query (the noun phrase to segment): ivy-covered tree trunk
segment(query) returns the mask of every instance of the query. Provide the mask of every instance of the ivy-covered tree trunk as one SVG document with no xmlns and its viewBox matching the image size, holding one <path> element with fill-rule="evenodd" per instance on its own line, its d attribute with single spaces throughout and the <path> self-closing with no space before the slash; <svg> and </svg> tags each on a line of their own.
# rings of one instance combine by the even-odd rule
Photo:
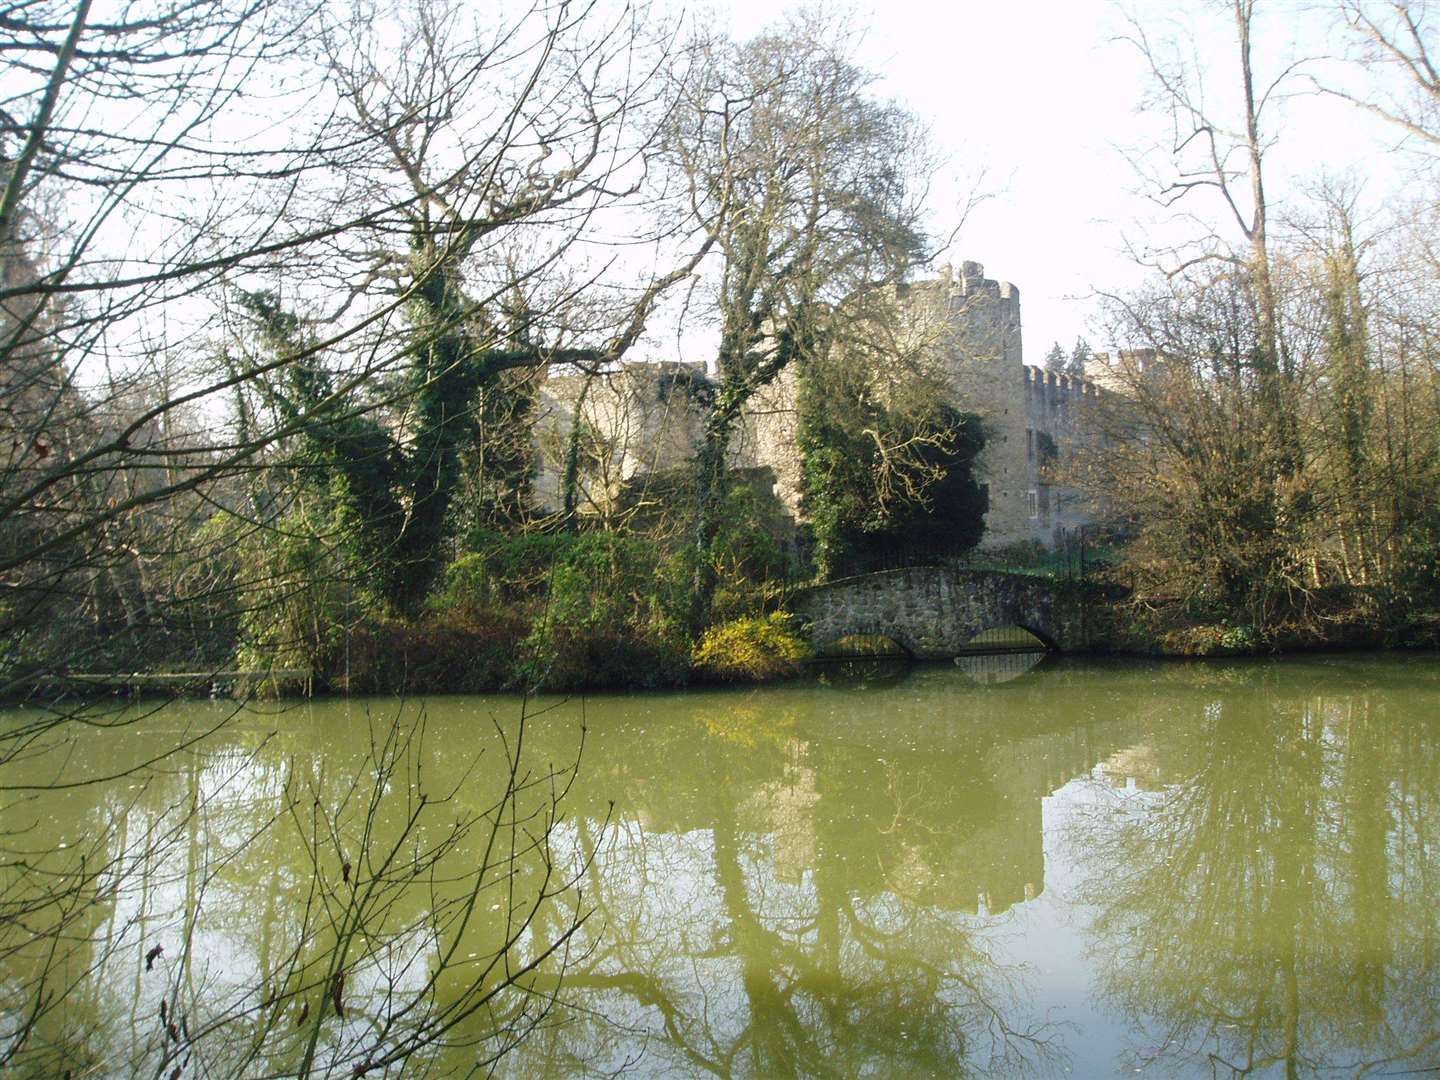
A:
<svg viewBox="0 0 1440 1080">
<path fill-rule="evenodd" d="M 417 285 L 408 311 L 417 338 L 406 379 L 414 405 L 405 473 L 408 514 L 393 551 L 396 567 L 388 600 L 395 609 L 412 614 L 423 602 L 443 562 L 448 512 L 459 474 L 461 451 L 473 440 L 475 431 L 474 401 L 485 372 L 467 327 L 468 311 L 458 284 L 458 270 L 453 260 L 436 249 L 433 239 L 422 234 L 415 241 L 411 262 Z"/>
<path fill-rule="evenodd" d="M 585 427 L 584 416 L 584 407 L 594 376 L 588 372 L 573 406 L 570 430 L 568 434 L 562 482 L 562 500 L 564 529 L 569 532 L 575 532 L 578 527 L 580 460 Z"/>
<path fill-rule="evenodd" d="M 708 620 L 713 603 L 717 580 L 714 558 L 714 547 L 721 525 L 721 515 L 729 488 L 727 460 L 734 417 L 729 411 L 712 411 L 707 420 L 696 458 L 696 516 L 694 550 L 695 565 L 688 623 L 692 634 L 698 637 Z"/>
<path fill-rule="evenodd" d="M 1369 431 L 1373 402 L 1369 367 L 1367 318 L 1360 290 L 1359 269 L 1348 220 L 1342 218 L 1339 242 L 1327 258 L 1324 301 L 1327 319 L 1326 336 L 1327 367 L 1334 397 L 1332 409 L 1338 447 L 1337 492 L 1343 522 L 1340 531 L 1345 576 L 1351 584 L 1369 584 L 1370 558 L 1365 530 L 1365 507 L 1371 505 L 1368 460 Z"/>
<path fill-rule="evenodd" d="M 408 311 L 414 335 L 403 358 L 403 381 L 410 407 L 399 441 L 358 404 L 340 400 L 328 373 L 299 338 L 299 321 L 267 293 L 243 297 L 272 349 L 297 356 L 277 393 L 277 405 L 291 418 L 315 417 L 303 426 L 298 464 L 311 475 L 325 478 L 320 487 L 329 524 L 356 565 L 357 575 L 394 611 L 411 614 L 422 605 L 444 560 L 450 505 L 457 486 L 462 452 L 475 438 L 474 402 L 486 374 L 485 355 L 478 352 L 468 327 L 473 316 L 460 290 L 455 259 L 421 229 L 413 240 L 411 264 L 414 285 Z"/>
<path fill-rule="evenodd" d="M 851 532 L 857 530 L 867 514 L 865 499 L 870 483 L 870 465 L 862 429 L 877 419 L 860 398 L 837 373 L 813 367 L 800 381 L 798 397 L 797 448 L 801 457 L 803 504 L 813 532 L 816 573 L 824 581 L 837 576 L 852 554 Z"/>
</svg>

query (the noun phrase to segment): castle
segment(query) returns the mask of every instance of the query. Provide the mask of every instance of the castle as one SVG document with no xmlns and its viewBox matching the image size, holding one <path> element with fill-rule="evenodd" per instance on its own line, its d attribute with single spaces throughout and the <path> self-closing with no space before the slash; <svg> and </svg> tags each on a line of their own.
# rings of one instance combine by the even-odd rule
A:
<svg viewBox="0 0 1440 1080">
<path fill-rule="evenodd" d="M 988 438 L 976 475 L 987 491 L 989 503 L 983 547 L 1000 547 L 1029 541 L 1053 549 L 1090 518 L 1080 494 L 1057 481 L 1057 468 L 1087 434 L 1082 414 L 1104 391 L 1092 380 L 1045 371 L 1023 364 L 1020 295 L 1015 285 L 986 278 L 982 264 L 966 261 L 956 269 L 945 265 L 937 278 L 896 286 L 894 299 L 912 332 L 934 337 L 953 405 L 980 416 Z M 587 472 L 582 484 L 585 513 L 602 516 L 612 513 L 619 494 L 639 480 L 686 465 L 701 434 L 699 412 L 692 407 L 689 388 L 707 375 L 705 363 L 627 363 L 596 376 L 553 375 L 540 388 L 541 467 L 535 491 L 542 504 L 558 509 L 561 457 L 556 454 L 579 414 L 585 424 Z M 731 467 L 763 478 L 793 523 L 803 521 L 800 455 L 796 447 L 796 371 L 788 370 L 753 396 L 731 446 Z"/>
</svg>

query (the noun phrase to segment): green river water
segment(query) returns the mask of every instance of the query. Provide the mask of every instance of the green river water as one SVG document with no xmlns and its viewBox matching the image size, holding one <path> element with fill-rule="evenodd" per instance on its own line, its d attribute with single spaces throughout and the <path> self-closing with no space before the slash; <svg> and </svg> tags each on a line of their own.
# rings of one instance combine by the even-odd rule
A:
<svg viewBox="0 0 1440 1080">
<path fill-rule="evenodd" d="M 1412 654 L 1179 664 L 1002 659 L 865 674 L 836 669 L 821 681 L 775 688 L 521 701 L 508 697 L 254 705 L 198 701 L 49 726 L 35 708 L 8 712 L 0 880 L 0 1039 L 14 1076 L 291 1075 L 308 1059 L 312 1076 L 407 1075 L 788 1077 L 1129 1076 L 1419 1076 L 1440 1074 L 1440 657 Z M 515 798 L 498 803 L 517 756 Z"/>
</svg>

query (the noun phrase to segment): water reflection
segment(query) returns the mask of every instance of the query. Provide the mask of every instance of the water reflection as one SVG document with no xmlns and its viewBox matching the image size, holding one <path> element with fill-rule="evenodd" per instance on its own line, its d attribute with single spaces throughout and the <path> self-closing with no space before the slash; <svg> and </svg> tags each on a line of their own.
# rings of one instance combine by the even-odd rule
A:
<svg viewBox="0 0 1440 1080">
<path fill-rule="evenodd" d="M 409 1056 L 415 1065 L 457 1046 L 473 1060 L 496 1051 L 545 1017 L 546 1007 L 522 974 L 513 992 L 473 973 L 491 961 L 521 972 L 567 931 L 563 904 L 522 928 L 507 897 L 535 898 L 565 875 L 552 857 L 543 789 L 552 774 L 544 764 L 526 766 L 533 790 L 506 793 L 504 758 L 479 768 L 469 755 L 429 753 L 419 721 L 396 725 L 357 714 L 340 718 L 297 709 L 273 727 L 255 717 L 237 717 L 203 747 L 156 757 L 178 743 L 175 721 L 207 720 L 213 705 L 191 705 L 136 727 L 86 735 L 93 747 L 64 790 L 33 794 L 6 806 L 7 848 L 12 857 L 0 872 L 0 1046 L 14 1075 L 179 1076 L 199 1061 L 205 1075 L 361 1075 L 378 1058 Z M 523 822 L 531 857 L 516 863 L 493 841 L 509 837 L 505 821 Z M 2 779 L 11 791 L 27 782 L 23 770 L 8 767 Z M 87 771 L 120 775 L 115 783 L 85 783 Z M 52 769 L 55 756 L 30 755 L 26 766 Z M 59 742 L 54 753 L 77 753 Z"/>
<path fill-rule="evenodd" d="M 898 686 L 912 675 L 912 661 L 907 657 L 875 657 L 870 658 L 822 659 L 814 661 L 809 668 L 811 675 L 819 685 L 847 689 L 873 689 Z"/>
<path fill-rule="evenodd" d="M 910 759 L 879 760 L 857 747 L 822 747 L 793 735 L 780 739 L 737 732 L 733 716 L 722 741 L 699 747 L 710 782 L 681 808 L 643 800 L 622 809 L 585 889 L 604 921 L 587 962 L 566 975 L 567 997 L 588 1016 L 603 1015 L 610 1022 L 570 1024 L 542 1038 L 546 1061 L 605 1073 L 628 1060 L 641 1075 L 792 1076 L 963 1076 L 983 1066 L 1024 1070 L 1046 1058 L 1048 1030 L 1024 1010 L 1019 975 L 976 939 L 975 903 L 992 887 L 957 851 L 955 824 L 973 816 L 964 785 Z M 1041 869 L 1034 865 L 1011 872 L 1033 879 Z M 516 1070 L 524 1076 L 535 1064 L 527 1058 Z M 631 1032 L 653 1035 L 642 1043 Z"/>
<path fill-rule="evenodd" d="M 955 667 L 962 671 L 974 682 L 981 685 L 1000 685 L 1014 681 L 1035 670 L 1048 660 L 1048 654 L 1041 651 L 1017 651 L 1015 652 L 958 656 L 953 661 Z"/>
<path fill-rule="evenodd" d="M 584 765 L 552 835 L 556 852 L 594 852 L 573 883 L 540 913 L 517 957 L 565 936 L 570 911 L 593 911 L 556 964 L 538 969 L 527 999 L 563 1002 L 498 1069 L 513 1076 L 614 1074 L 744 1077 L 1043 1075 L 1069 1067 L 1080 1075 L 1352 1075 L 1440 1066 L 1436 833 L 1440 811 L 1440 678 L 1423 662 L 1340 660 L 1272 665 L 1173 666 L 1063 663 L 1039 668 L 993 692 L 950 666 L 919 667 L 890 685 L 608 697 L 569 703 L 531 725 L 527 752 L 538 767 L 573 758 L 582 718 L 589 731 Z M 5 824 L 31 850 L 84 879 L 86 903 L 44 910 L 79 947 L 65 957 L 76 991 L 44 1016 L 31 1075 L 77 1070 L 128 1076 L 165 1035 L 158 1009 L 163 992 L 257 1018 L 270 1000 L 287 1002 L 275 1039 L 245 1043 L 253 1073 L 289 1068 L 302 995 L 282 998 L 275 980 L 328 944 L 315 914 L 337 890 L 356 832 L 327 847 L 298 829 L 315 799 L 334 803 L 367 759 L 356 734 L 369 731 L 360 704 L 328 703 L 296 713 L 231 724 L 191 754 L 117 782 L 12 798 Z M 439 957 L 495 956 L 508 907 L 488 900 L 460 923 L 450 869 L 388 895 L 393 947 L 346 986 L 353 1008 L 325 1032 L 337 1054 L 402 991 L 436 1010 L 464 1000 L 466 970 L 440 972 Z M 430 702 L 423 783 L 452 795 L 446 812 L 411 834 L 404 783 L 356 820 L 381 847 L 403 836 L 424 848 L 490 806 L 497 775 L 465 764 L 506 700 L 440 699 Z M 484 1031 L 519 1032 L 541 1017 L 498 1001 L 482 1023 L 458 1030 L 424 1062 L 438 1074 L 463 1073 L 499 1047 Z M 161 729 L 137 728 L 97 745 L 96 771 L 144 762 L 174 740 L 175 712 Z M 0 991 L 32 983 L 45 958 L 14 936 L 0 943 Z M 520 898 L 544 887 L 544 867 L 527 863 L 510 882 Z M 12 864 L 0 899 L 35 884 Z M 167 951 L 147 973 L 144 957 L 158 943 Z M 177 945 L 193 921 L 192 949 Z"/>
<path fill-rule="evenodd" d="M 1116 789 L 1075 820 L 1086 902 L 1095 908 L 1089 929 L 1099 988 L 1133 1028 L 1126 1064 L 1177 1073 L 1184 1066 L 1215 1075 L 1396 1075 L 1435 1071 L 1440 1030 L 1440 907 L 1436 903 L 1436 845 L 1440 838 L 1440 753 L 1433 691 L 1418 701 L 1382 691 L 1298 693 L 1293 685 L 1267 680 L 1257 687 L 1205 695 L 1128 754 L 1124 768 L 1148 781 Z"/>
</svg>

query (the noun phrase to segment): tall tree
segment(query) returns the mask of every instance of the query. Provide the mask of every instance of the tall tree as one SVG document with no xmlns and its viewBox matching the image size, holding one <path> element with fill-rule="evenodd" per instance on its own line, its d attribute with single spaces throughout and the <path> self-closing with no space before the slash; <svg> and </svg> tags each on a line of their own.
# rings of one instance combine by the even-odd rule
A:
<svg viewBox="0 0 1440 1080">
<path fill-rule="evenodd" d="M 1155 40 L 1141 19 L 1132 17 L 1130 39 L 1153 74 L 1152 105 L 1165 136 L 1144 162 L 1156 175 L 1156 198 L 1166 207 L 1188 210 L 1191 220 L 1211 210 L 1223 223 L 1175 247 L 1150 253 L 1164 280 L 1113 305 L 1118 340 L 1154 350 L 1113 359 L 1109 375 L 1134 405 L 1129 419 L 1107 419 L 1117 454 L 1145 475 L 1129 482 L 1097 460 L 1120 502 L 1154 501 L 1140 514 L 1166 566 L 1192 569 L 1188 584 L 1257 625 L 1269 625 L 1300 590 L 1300 540 L 1315 505 L 1308 484 L 1301 426 L 1302 377 L 1285 332 L 1265 172 L 1271 114 L 1295 64 L 1268 75 L 1257 71 L 1254 42 L 1262 26 L 1260 0 L 1231 0 L 1208 28 L 1229 45 L 1228 59 L 1207 69 L 1192 66 L 1193 40 Z M 1141 362 L 1158 354 L 1159 365 Z"/>
<path fill-rule="evenodd" d="M 1285 373 L 1278 334 L 1278 302 L 1273 279 L 1270 231 L 1270 204 L 1265 183 L 1265 155 L 1271 139 L 1265 128 L 1269 110 L 1297 63 L 1269 77 L 1256 74 L 1253 40 L 1260 25 L 1261 0 L 1232 0 L 1225 5 L 1231 61 L 1210 71 L 1196 70 L 1184 61 L 1185 49 L 1179 42 L 1154 42 L 1138 18 L 1132 17 L 1130 38 L 1152 73 L 1154 106 L 1165 118 L 1172 141 L 1156 158 L 1167 160 L 1168 175 L 1160 173 L 1155 197 L 1171 208 L 1205 193 L 1217 196 L 1219 212 L 1243 242 L 1236 245 L 1219 230 L 1189 242 L 1186 248 L 1161 255 L 1166 269 L 1179 270 L 1200 261 L 1222 261 L 1244 269 L 1252 295 L 1251 305 L 1256 327 L 1255 353 L 1248 363 L 1256 373 L 1260 391 L 1266 398 L 1272 428 L 1284 459 L 1276 464 L 1283 469 L 1299 468 L 1293 414 L 1283 386 Z M 1221 112 L 1212 103 L 1215 99 L 1239 101 L 1234 113 Z M 1230 93 L 1209 93 L 1212 83 L 1226 86 Z"/>
<path fill-rule="evenodd" d="M 330 440 L 312 464 L 345 487 L 337 507 L 357 542 L 341 541 L 350 552 L 366 552 L 360 574 L 391 611 L 414 615 L 451 551 L 459 492 L 491 493 L 502 456 L 524 472 L 513 434 L 493 421 L 522 410 L 530 382 L 516 371 L 563 363 L 593 370 L 616 361 L 636 342 L 657 299 L 701 260 L 705 247 L 680 253 L 673 268 L 605 291 L 609 304 L 588 298 L 598 284 L 576 268 L 601 219 L 636 198 L 656 128 L 654 74 L 665 49 L 642 36 L 638 11 L 559 6 L 477 23 L 461 3 L 428 0 L 419 4 L 384 3 L 348 10 L 320 24 L 321 65 L 335 96 L 333 124 L 348 150 L 297 206 L 296 214 L 325 218 L 340 204 L 370 212 L 332 239 L 322 254 L 274 267 L 269 297 L 303 319 L 304 346 L 263 333 L 269 362 L 314 372 L 305 386 L 270 381 L 265 393 L 288 392 L 287 416 L 324 407 L 345 414 L 345 422 L 308 424 L 307 441 Z M 511 517 L 527 476 L 516 475 L 502 512 Z M 476 441 L 498 433 L 508 445 L 481 446 Z M 466 468 L 487 470 L 488 476 L 465 477 Z"/>
<path fill-rule="evenodd" d="M 707 37 L 693 45 L 691 67 L 676 88 L 677 104 L 664 155 L 684 194 L 688 226 L 715 247 L 708 297 L 718 336 L 713 380 L 703 398 L 703 435 L 696 456 L 698 507 L 695 543 L 697 565 L 692 623 L 698 626 L 706 617 L 715 580 L 709 559 L 727 486 L 727 458 L 733 429 L 750 397 L 792 364 L 803 363 L 843 331 L 835 312 L 855 291 L 899 280 L 921 257 L 925 241 L 916 182 L 926 167 L 922 133 L 914 118 L 894 104 L 877 101 L 868 92 L 873 77 L 851 61 L 844 31 L 812 15 L 742 44 Z"/>
</svg>

